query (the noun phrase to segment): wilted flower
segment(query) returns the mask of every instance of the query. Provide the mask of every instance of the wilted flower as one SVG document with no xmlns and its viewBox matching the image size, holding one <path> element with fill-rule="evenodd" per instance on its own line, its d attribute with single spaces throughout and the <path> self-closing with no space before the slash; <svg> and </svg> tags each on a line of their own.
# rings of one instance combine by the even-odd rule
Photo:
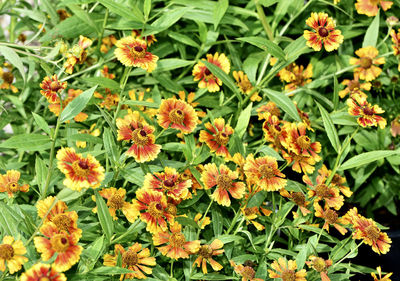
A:
<svg viewBox="0 0 400 281">
<path fill-rule="evenodd" d="M 391 126 L 390 130 L 393 137 L 395 137 L 399 135 L 400 135 L 400 115 L 399 115 L 391 122 Z"/>
<path fill-rule="evenodd" d="M 233 266 L 236 273 L 242 277 L 241 281 L 263 281 L 263 279 L 259 278 L 255 278 L 256 273 L 254 269 L 250 266 L 241 264 L 237 265 L 231 259 L 230 263 L 232 267 Z"/>
<path fill-rule="evenodd" d="M 11 71 L 12 69 L 11 65 L 7 63 L 5 63 L 5 65 L 7 69 L 7 71 L 1 67 L 0 68 L 0 78 L 2 81 L 2 83 L 0 85 L 0 89 L 12 89 L 10 90 L 14 93 L 18 93 L 18 89 L 13 85 L 12 84 L 14 80 L 14 76 Z"/>
<path fill-rule="evenodd" d="M 379 10 L 378 4 L 379 5 L 380 5 L 384 11 L 390 9 L 393 3 L 392 1 L 378 0 L 357 0 L 357 4 L 356 2 L 355 5 L 356 9 L 359 14 L 364 14 L 370 17 L 376 16 Z"/>
<path fill-rule="evenodd" d="M 66 57 L 67 60 L 64 62 L 65 72 L 69 74 L 72 74 L 75 65 L 78 64 L 83 64 L 85 61 L 87 57 L 87 53 L 86 49 L 92 45 L 92 40 L 89 39 L 81 35 L 80 34 L 80 38 L 78 44 L 74 46 L 67 52 Z"/>
<path fill-rule="evenodd" d="M 236 83 L 242 93 L 248 95 L 253 91 L 254 87 L 249 80 L 247 75 L 242 71 L 233 71 L 233 76 L 237 83 Z M 251 101 L 261 101 L 262 99 L 258 94 L 258 92 L 254 92 L 250 98 Z"/>
<path fill-rule="evenodd" d="M 324 281 L 330 281 L 330 279 L 327 274 L 327 271 L 330 266 L 332 266 L 332 260 L 324 260 L 323 258 L 314 256 L 313 255 L 309 257 L 310 261 L 306 261 L 306 263 L 309 267 L 313 268 L 316 271 L 320 273 L 321 280 Z"/>
</svg>

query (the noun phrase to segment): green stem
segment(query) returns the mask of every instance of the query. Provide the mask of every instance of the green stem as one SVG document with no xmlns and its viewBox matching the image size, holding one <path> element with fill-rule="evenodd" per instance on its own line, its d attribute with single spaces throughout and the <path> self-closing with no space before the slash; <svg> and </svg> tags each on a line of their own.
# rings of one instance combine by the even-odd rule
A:
<svg viewBox="0 0 400 281">
<path fill-rule="evenodd" d="M 351 251 L 342 258 L 342 259 L 335 263 L 334 264 L 332 267 L 333 268 L 340 264 L 344 260 L 350 255 L 358 249 L 364 242 L 365 241 L 361 241 L 355 248 L 351 249 Z"/>
<path fill-rule="evenodd" d="M 214 201 L 214 200 L 210 198 L 210 202 L 205 212 L 202 217 L 198 222 L 199 228 L 197 234 L 197 238 L 199 238 L 200 233 L 201 229 L 201 226 L 209 211 Z"/>
<path fill-rule="evenodd" d="M 170 277 L 173 278 L 173 269 L 174 261 L 173 258 L 171 262 Z"/>
<path fill-rule="evenodd" d="M 258 0 L 255 0 L 255 2 L 257 13 L 265 31 L 270 41 L 274 41 L 274 36 L 271 28 L 266 18 L 263 8 L 258 2 Z"/>
<path fill-rule="evenodd" d="M 388 29 L 387 35 L 385 37 L 377 46 L 376 48 L 379 49 L 379 47 L 383 44 L 384 44 L 385 41 L 389 38 L 392 28 L 393 27 L 389 26 Z"/>
<path fill-rule="evenodd" d="M 4 279 L 6 276 L 8 272 L 8 268 L 6 268 L 2 275 L 0 279 L 0 281 L 4 280 Z"/>
<path fill-rule="evenodd" d="M 155 137 L 156 141 L 167 129 L 168 128 L 163 128 L 163 130 L 161 130 L 159 134 Z"/>
<path fill-rule="evenodd" d="M 235 225 L 238 218 L 241 212 L 239 207 L 239 210 L 236 212 L 235 217 L 234 217 L 230 226 L 226 232 L 225 234 L 228 235 L 232 230 L 234 226 Z"/>
<path fill-rule="evenodd" d="M 102 27 L 100 34 L 99 32 L 99 37 L 97 47 L 97 51 L 99 51 L 101 46 L 102 40 L 104 33 L 105 28 L 107 23 L 109 12 L 109 11 L 107 8 L 105 11 L 105 14 Z"/>
</svg>

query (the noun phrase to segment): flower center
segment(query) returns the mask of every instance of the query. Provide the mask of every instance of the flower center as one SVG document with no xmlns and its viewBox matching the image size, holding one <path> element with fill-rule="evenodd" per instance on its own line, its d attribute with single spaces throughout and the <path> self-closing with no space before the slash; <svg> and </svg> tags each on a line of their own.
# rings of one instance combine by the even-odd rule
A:
<svg viewBox="0 0 400 281">
<path fill-rule="evenodd" d="M 2 76 L 3 80 L 8 84 L 11 84 L 13 82 L 14 78 L 13 74 L 10 72 L 4 72 Z"/>
<path fill-rule="evenodd" d="M 175 183 L 174 180 L 170 179 L 167 179 L 163 181 L 163 186 L 164 184 L 165 189 L 170 190 L 171 190 L 175 187 Z"/>
<path fill-rule="evenodd" d="M 305 195 L 301 192 L 293 192 L 291 196 L 294 203 L 299 206 L 304 206 L 305 204 Z"/>
<path fill-rule="evenodd" d="M 110 207 L 114 209 L 121 209 L 123 207 L 124 203 L 124 198 L 121 196 L 117 194 L 115 194 L 110 198 L 108 202 Z"/>
<path fill-rule="evenodd" d="M 135 46 L 134 48 L 136 52 L 142 52 L 143 50 L 144 49 L 140 46 Z"/>
<path fill-rule="evenodd" d="M 186 242 L 185 237 L 182 233 L 174 233 L 170 236 L 169 240 L 169 244 L 174 248 L 182 248 L 185 242 Z"/>
<path fill-rule="evenodd" d="M 206 258 L 211 258 L 212 256 L 213 251 L 211 247 L 208 245 L 204 245 L 202 246 L 201 246 L 198 252 L 198 255 L 203 257 Z"/>
<path fill-rule="evenodd" d="M 174 216 L 176 216 L 177 212 L 177 208 L 174 204 L 170 203 L 167 204 L 166 212 Z M 159 204 L 161 208 L 163 207 Z"/>
<path fill-rule="evenodd" d="M 251 208 L 246 208 L 244 209 L 244 213 L 247 217 L 248 216 L 252 215 L 256 213 L 255 209 Z"/>
<path fill-rule="evenodd" d="M 157 219 L 161 217 L 162 217 L 163 213 L 163 208 L 161 204 L 157 202 L 152 202 L 149 204 L 148 211 L 153 218 Z"/>
<path fill-rule="evenodd" d="M 255 272 L 253 268 L 249 266 L 245 266 L 243 269 L 243 270 L 241 274 L 244 280 L 252 280 L 254 278 L 255 274 Z"/>
<path fill-rule="evenodd" d="M 72 163 L 72 168 L 77 176 L 82 177 L 86 177 L 90 172 L 88 164 L 83 160 L 77 160 Z"/>
<path fill-rule="evenodd" d="M 55 235 L 51 237 L 50 242 L 53 249 L 54 250 L 57 252 L 65 252 L 69 247 L 70 246 L 66 234 L 55 234 Z"/>
<path fill-rule="evenodd" d="M 365 232 L 366 232 L 366 236 L 373 241 L 377 241 L 380 236 L 380 232 L 378 228 L 376 226 L 372 225 L 366 227 Z"/>
<path fill-rule="evenodd" d="M 364 115 L 372 115 L 374 114 L 374 110 L 371 108 L 367 106 L 363 108 L 363 111 Z"/>
<path fill-rule="evenodd" d="M 11 182 L 7 184 L 6 189 L 9 192 L 15 193 L 15 192 L 19 191 L 19 184 L 18 186 L 17 182 Z"/>
<path fill-rule="evenodd" d="M 63 231 L 68 231 L 68 230 L 72 223 L 72 220 L 65 214 L 57 214 L 52 220 L 52 221 L 56 226 L 58 230 Z"/>
<path fill-rule="evenodd" d="M 146 145 L 148 141 L 148 137 L 146 132 L 142 129 L 135 129 L 132 133 L 132 138 L 131 138 L 134 143 L 138 145 L 142 145 L 142 146 Z"/>
<path fill-rule="evenodd" d="M 364 57 L 360 59 L 360 66 L 365 69 L 367 69 L 371 67 L 372 65 L 372 59 L 367 57 Z"/>
<path fill-rule="evenodd" d="M 322 272 L 326 270 L 326 265 L 324 259 L 323 259 L 319 257 L 317 258 L 313 261 L 313 268 L 318 272 Z"/>
<path fill-rule="evenodd" d="M 125 252 L 124 252 L 122 256 L 122 261 L 128 268 L 137 264 L 139 260 L 137 255 L 138 254 L 130 250 L 129 250 Z"/>
<path fill-rule="evenodd" d="M 261 175 L 264 179 L 269 179 L 274 177 L 275 173 L 274 174 L 274 169 L 268 165 L 266 164 L 264 164 L 259 167 L 259 171 Z"/>
<path fill-rule="evenodd" d="M 145 49 L 141 46 L 134 46 L 134 47 L 130 49 L 130 55 L 132 55 L 135 59 L 138 58 L 143 58 L 146 54 Z"/>
<path fill-rule="evenodd" d="M 1 259 L 6 260 L 10 260 L 14 255 L 14 250 L 12 246 L 8 244 L 1 244 L 0 247 L 0 261 Z"/>
<path fill-rule="evenodd" d="M 336 186 L 340 186 L 341 184 L 341 179 L 342 179 L 340 175 L 339 174 L 335 174 L 332 179 L 331 184 Z"/>
<path fill-rule="evenodd" d="M 317 185 L 315 188 L 316 195 L 319 197 L 325 198 L 330 196 L 330 194 L 328 186 L 324 184 L 319 184 L 321 185 Z"/>
<path fill-rule="evenodd" d="M 309 149 L 310 145 L 310 141 L 309 137 L 305 136 L 300 136 L 296 141 L 296 142 L 300 147 L 303 150 L 305 150 Z"/>
<path fill-rule="evenodd" d="M 226 190 L 227 189 L 231 188 L 233 182 L 231 178 L 227 175 L 219 175 L 217 178 L 217 183 L 218 187 Z"/>
<path fill-rule="evenodd" d="M 284 270 L 282 273 L 282 280 L 285 281 L 295 281 L 296 279 L 296 275 L 294 271 L 292 270 Z"/>
<path fill-rule="evenodd" d="M 322 37 L 327 37 L 329 35 L 329 31 L 326 29 L 328 28 L 322 27 L 320 29 L 319 27 L 318 34 Z"/>
<path fill-rule="evenodd" d="M 360 89 L 360 83 L 357 81 L 353 81 L 355 80 L 351 81 L 350 81 L 348 85 L 349 90 L 352 91 Z"/>
<path fill-rule="evenodd" d="M 216 141 L 218 145 L 223 146 L 225 146 L 229 141 L 229 137 L 225 132 L 221 132 L 216 135 L 215 140 Z"/>
<path fill-rule="evenodd" d="M 206 69 L 204 72 L 205 75 L 208 76 L 212 74 L 210 70 L 207 68 Z"/>
<path fill-rule="evenodd" d="M 329 224 L 333 224 L 336 223 L 336 222 L 338 218 L 338 214 L 333 210 L 330 209 L 326 211 L 324 217 L 325 215 L 325 219 Z"/>
<path fill-rule="evenodd" d="M 184 120 L 185 116 L 183 111 L 179 109 L 173 109 L 169 114 L 169 118 L 172 123 L 176 123 L 177 124 L 182 125 Z"/>
</svg>

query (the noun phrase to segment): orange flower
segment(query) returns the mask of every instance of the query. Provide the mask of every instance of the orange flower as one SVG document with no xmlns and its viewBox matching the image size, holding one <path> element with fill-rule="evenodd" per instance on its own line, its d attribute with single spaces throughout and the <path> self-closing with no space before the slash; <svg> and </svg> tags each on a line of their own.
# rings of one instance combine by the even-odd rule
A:
<svg viewBox="0 0 400 281">
<path fill-rule="evenodd" d="M 6 269 L 6 264 L 11 275 L 13 274 L 21 269 L 22 265 L 28 261 L 28 258 L 22 255 L 26 254 L 26 249 L 23 244 L 21 240 L 16 240 L 11 236 L 7 235 L 3 237 L 3 242 L 0 246 L 0 271 L 5 273 Z"/>
<path fill-rule="evenodd" d="M 264 119 L 264 113 L 268 112 L 272 115 L 279 117 L 281 112 L 275 103 L 270 101 L 266 104 L 261 106 L 256 109 L 257 115 L 258 113 L 259 120 Z"/>
<path fill-rule="evenodd" d="M 235 153 L 231 159 L 231 161 L 232 161 L 238 166 L 236 170 L 238 172 L 239 178 L 240 180 L 244 180 L 244 166 L 246 162 L 244 156 L 239 153 Z"/>
<path fill-rule="evenodd" d="M 132 36 L 136 38 L 141 39 L 147 42 L 147 45 L 150 46 L 155 42 L 157 42 L 157 40 L 154 35 L 151 35 L 141 36 L 141 31 L 139 30 L 134 29 L 133 31 L 132 29 Z"/>
<path fill-rule="evenodd" d="M 133 156 L 137 162 L 141 163 L 149 161 L 156 159 L 161 149 L 161 145 L 155 144 L 154 127 L 147 124 L 140 116 L 139 111 L 133 111 L 135 112 L 125 115 L 124 119 L 118 118 L 116 122 L 118 129 L 118 140 L 130 141 L 134 143 L 133 144 L 126 153 L 129 156 Z"/>
<path fill-rule="evenodd" d="M 175 168 L 165 167 L 164 172 L 157 173 L 151 174 L 150 173 L 146 174 L 143 185 L 143 188 L 148 189 L 156 190 L 157 191 L 164 192 L 167 196 L 172 198 L 176 200 L 182 199 L 187 197 L 188 193 L 188 188 L 191 188 L 192 182 L 190 179 L 184 180 L 181 179 Z"/>
<path fill-rule="evenodd" d="M 220 90 L 220 86 L 222 86 L 222 81 L 216 76 L 200 61 L 194 66 L 192 73 L 194 77 L 194 81 L 200 81 L 197 86 L 200 88 L 207 88 L 209 92 L 216 92 Z M 209 54 L 206 55 L 207 61 L 217 66 L 223 71 L 229 75 L 230 69 L 230 63 L 228 59 L 224 54 L 219 54 L 218 52 L 213 55 Z M 204 58 L 202 60 L 206 61 Z"/>
<path fill-rule="evenodd" d="M 301 87 L 305 85 L 310 83 L 312 81 L 311 79 L 313 75 L 312 64 L 308 64 L 307 68 L 305 70 L 303 65 L 298 66 L 296 63 L 293 63 L 279 71 L 278 75 L 279 75 L 281 81 L 283 81 L 287 83 L 289 83 L 285 85 L 285 90 L 292 91 L 299 87 Z"/>
<path fill-rule="evenodd" d="M 211 265 L 214 271 L 218 271 L 222 269 L 223 267 L 222 265 L 217 262 L 213 259 L 213 256 L 220 255 L 224 252 L 224 249 L 222 249 L 224 245 L 222 241 L 218 239 L 215 239 L 210 245 L 206 244 L 207 245 L 202 245 L 196 253 L 198 256 L 194 262 L 192 266 L 197 265 L 197 268 L 198 267 L 202 266 L 202 270 L 204 274 L 208 274 L 207 267 L 207 262 Z"/>
<path fill-rule="evenodd" d="M 317 217 L 324 218 L 325 222 L 322 228 L 326 230 L 329 234 L 329 225 L 333 225 L 343 236 L 347 232 L 346 228 L 345 228 L 338 223 L 344 224 L 347 222 L 341 218 L 339 218 L 337 213 L 326 205 L 325 204 L 324 210 L 318 203 L 314 203 L 315 215 Z"/>
<path fill-rule="evenodd" d="M 55 74 L 51 77 L 46 76 L 40 84 L 40 89 L 41 87 L 40 93 L 44 96 L 45 96 L 49 103 L 59 103 L 60 99 L 58 95 L 59 94 L 64 90 L 65 90 L 67 86 L 67 82 L 60 82 L 56 74 Z"/>
<path fill-rule="evenodd" d="M 255 275 L 256 273 L 253 267 L 241 264 L 237 265 L 231 260 L 230 262 L 231 266 L 233 266 L 236 273 L 242 277 L 241 281 L 263 281 L 263 279 L 259 278 L 255 278 Z"/>
<path fill-rule="evenodd" d="M 339 96 L 343 98 L 348 94 L 349 94 L 351 98 L 354 94 L 362 95 L 360 96 L 366 96 L 366 95 L 362 90 L 370 91 L 371 87 L 371 83 L 368 82 L 364 83 L 360 83 L 359 78 L 359 73 L 355 71 L 353 80 L 346 79 L 341 83 L 347 87 L 343 90 L 339 91 Z"/>
<path fill-rule="evenodd" d="M 256 229 L 260 231 L 264 229 L 266 228 L 261 224 L 255 221 L 255 219 L 259 216 L 261 216 L 261 211 L 265 216 L 268 216 L 273 212 L 269 210 L 261 207 L 253 206 L 255 207 L 245 207 L 241 208 L 241 210 L 246 220 L 246 224 L 250 224 L 249 223 L 253 224 L 256 228 Z"/>
<path fill-rule="evenodd" d="M 110 109 L 117 107 L 120 100 L 119 96 L 117 93 L 113 94 L 109 92 L 110 93 L 107 93 L 105 97 L 99 93 L 97 91 L 95 94 L 95 97 L 104 100 L 100 103 L 99 104 L 101 108 L 105 108 L 104 107 L 108 110 L 112 110 Z"/>
<path fill-rule="evenodd" d="M 274 191 L 279 190 L 285 186 L 287 181 L 283 178 L 287 177 L 278 169 L 278 165 L 276 159 L 272 157 L 268 156 L 254 158 L 253 154 L 249 154 L 246 159 L 246 163 L 244 166 L 245 173 L 250 183 L 257 184 L 263 189 L 267 191 Z"/>
<path fill-rule="evenodd" d="M 51 268 L 50 264 L 45 264 L 40 263 L 33 265 L 30 269 L 23 273 L 20 278 L 20 281 L 44 281 L 42 280 L 49 281 L 67 281 L 67 279 L 63 273 L 61 273 L 57 272 L 54 268 Z"/>
<path fill-rule="evenodd" d="M 333 177 L 331 183 L 332 186 L 335 187 L 339 188 L 340 191 L 344 196 L 349 197 L 353 194 L 349 187 L 345 186 L 344 183 L 346 183 L 346 179 L 345 177 L 341 177 L 340 175 L 336 173 Z M 331 173 L 331 172 L 329 169 L 329 172 L 328 177 Z M 325 166 L 321 167 L 324 168 L 324 167 Z"/>
<path fill-rule="evenodd" d="M 215 192 L 210 196 L 214 200 L 219 204 L 225 206 L 231 206 L 231 201 L 229 195 L 230 194 L 233 198 L 238 199 L 242 198 L 245 192 L 245 184 L 241 182 L 234 182 L 238 177 L 238 173 L 230 170 L 226 165 L 222 164 L 219 167 L 219 172 L 215 163 L 210 163 L 205 165 L 204 170 L 201 176 L 201 179 L 204 184 L 206 190 L 216 186 Z"/>
<path fill-rule="evenodd" d="M 18 184 L 18 182 L 20 178 L 20 172 L 19 172 L 15 170 L 9 170 L 3 175 L 0 174 L 0 192 L 6 192 L 8 193 L 8 197 L 10 198 L 14 196 L 14 193 L 21 192 L 28 192 L 29 190 L 29 185 L 27 184 L 22 185 L 22 186 Z"/>
<path fill-rule="evenodd" d="M 83 157 L 81 154 L 77 154 L 73 148 L 61 148 L 57 153 L 58 165 L 58 169 L 65 174 L 66 178 L 63 182 L 64 185 L 73 190 L 79 191 L 84 188 L 97 188 L 104 179 L 104 169 L 96 159 L 91 155 L 87 153 L 87 157 Z"/>
<path fill-rule="evenodd" d="M 0 69 L 0 77 L 2 82 L 0 85 L 0 89 L 12 89 L 10 90 L 14 93 L 18 93 L 18 89 L 13 85 L 12 84 L 14 80 L 14 76 L 11 71 L 12 69 L 12 67 L 7 64 L 6 65 L 10 67 L 6 67 L 8 71 L 4 71 L 4 70 L 1 66 Z"/>
<path fill-rule="evenodd" d="M 306 264 L 310 267 L 311 267 L 315 270 L 320 273 L 321 280 L 324 281 L 330 281 L 330 279 L 327 274 L 328 269 L 331 265 L 332 267 L 332 260 L 324 260 L 323 258 L 317 257 L 312 255 L 312 256 L 309 257 L 310 261 L 306 261 Z"/>
<path fill-rule="evenodd" d="M 304 36 L 307 41 L 306 45 L 312 48 L 316 51 L 320 51 L 323 44 L 326 51 L 330 52 L 339 48 L 340 45 L 343 41 L 344 36 L 342 35 L 340 30 L 335 29 L 336 26 L 332 18 L 327 16 L 328 14 L 320 12 L 318 14 L 312 11 L 311 17 L 306 20 L 306 24 L 314 30 L 314 32 L 306 30 L 304 32 Z"/>
<path fill-rule="evenodd" d="M 162 128 L 166 129 L 170 126 L 175 129 L 180 130 L 182 133 L 187 134 L 193 132 L 198 122 L 198 118 L 194 108 L 184 101 L 173 98 L 168 98 L 170 99 L 162 100 L 159 110 L 159 114 L 157 115 L 158 123 Z"/>
<path fill-rule="evenodd" d="M 114 46 L 117 41 L 117 40 L 114 35 L 109 35 L 109 36 L 102 38 L 102 43 L 100 49 L 100 50 L 102 53 L 106 53 Z"/>
<path fill-rule="evenodd" d="M 187 241 L 184 235 L 181 231 L 181 225 L 176 222 L 170 227 L 170 232 L 161 232 L 163 231 L 158 232 L 153 235 L 153 245 L 158 246 L 165 244 L 165 246 L 157 247 L 158 249 L 163 255 L 176 260 L 180 258 L 186 259 L 190 257 L 188 256 L 197 252 L 200 248 L 200 240 Z"/>
<path fill-rule="evenodd" d="M 281 195 L 293 201 L 299 208 L 304 217 L 305 216 L 311 212 L 307 207 L 310 203 L 311 202 L 307 201 L 305 195 L 301 192 L 288 191 L 284 188 L 279 191 Z"/>
<path fill-rule="evenodd" d="M 287 139 L 288 135 L 286 128 L 288 127 L 284 126 L 280 126 L 286 121 L 281 121 L 278 116 L 274 115 L 269 112 L 264 112 L 262 118 L 260 119 L 265 119 L 264 124 L 263 122 L 262 129 L 264 134 L 264 138 L 266 141 L 271 143 L 270 146 L 272 146 L 276 151 L 280 151 L 283 147 L 282 146 L 281 140 Z"/>
<path fill-rule="evenodd" d="M 313 157 L 309 156 L 297 155 L 296 153 L 283 151 L 283 157 L 288 163 L 292 163 L 293 161 L 292 170 L 298 173 L 312 174 L 315 169 L 314 165 L 316 164 L 316 163 Z"/>
<path fill-rule="evenodd" d="M 65 72 L 69 74 L 72 74 L 74 67 L 77 63 L 82 65 L 85 61 L 87 57 L 87 53 L 86 49 L 92 45 L 92 40 L 89 39 L 81 35 L 80 34 L 80 38 L 78 44 L 74 45 L 68 52 L 66 55 L 67 60 L 64 63 Z"/>
<path fill-rule="evenodd" d="M 142 39 L 137 39 L 132 36 L 127 36 L 117 41 L 115 45 L 117 47 L 114 53 L 119 61 L 124 65 L 130 67 L 140 67 L 148 72 L 152 72 L 157 66 L 158 56 L 155 55 L 147 51 L 147 46 L 146 41 L 140 40 Z"/>
<path fill-rule="evenodd" d="M 200 228 L 203 229 L 208 225 L 211 223 L 210 217 L 207 217 L 207 216 L 203 218 L 203 215 L 200 213 L 196 214 L 196 215 L 193 220 L 197 223 Z"/>
<path fill-rule="evenodd" d="M 279 258 L 277 262 L 276 259 L 271 265 L 272 270 L 268 269 L 270 279 L 271 278 L 281 278 L 282 280 L 289 281 L 306 281 L 306 277 L 307 273 L 305 269 L 301 269 L 301 270 L 296 272 L 297 266 L 296 261 L 291 260 L 287 261 L 283 258 Z"/>
<path fill-rule="evenodd" d="M 376 16 L 379 10 L 378 4 L 381 6 L 384 11 L 390 9 L 393 3 L 392 1 L 376 0 L 357 0 L 357 4 L 356 2 L 355 5 L 356 9 L 359 14 L 364 14 L 370 17 Z"/>
<path fill-rule="evenodd" d="M 142 279 L 146 279 L 147 277 L 145 274 L 149 275 L 152 274 L 152 269 L 150 266 L 156 266 L 156 260 L 154 257 L 150 257 L 150 252 L 148 248 L 142 248 L 142 245 L 136 242 L 126 250 L 119 244 L 115 245 L 114 255 L 105 254 L 103 258 L 104 260 L 103 264 L 107 266 L 117 266 L 118 258 L 121 254 L 122 267 L 134 271 L 134 273 L 121 274 L 120 280 L 135 279 L 133 278 Z"/>
<path fill-rule="evenodd" d="M 360 79 L 368 81 L 372 81 L 380 75 L 382 71 L 382 69 L 375 65 L 380 65 L 385 63 L 385 57 L 376 58 L 379 53 L 376 48 L 372 46 L 362 48 L 358 49 L 355 53 L 359 58 L 350 58 L 350 65 L 359 65 L 354 70 L 354 72 L 359 74 Z"/>
<path fill-rule="evenodd" d="M 167 210 L 168 205 L 166 197 L 160 192 L 143 188 L 141 188 L 136 191 L 136 199 L 133 200 L 132 203 L 137 213 L 140 214 L 140 219 L 147 223 L 146 230 L 152 233 L 154 233 L 167 230 L 167 221 L 172 223 L 174 218 Z"/>
<path fill-rule="evenodd" d="M 354 95 L 347 100 L 348 109 L 348 113 L 353 116 L 361 116 L 357 118 L 358 124 L 363 127 L 379 126 L 382 130 L 385 128 L 387 123 L 385 119 L 377 114 L 386 112 L 377 105 L 372 106 L 366 99 L 366 98 L 359 95 Z"/>
<path fill-rule="evenodd" d="M 222 156 L 226 159 L 231 158 L 227 147 L 226 147 L 229 141 L 230 135 L 232 135 L 234 131 L 231 126 L 227 124 L 225 126 L 225 120 L 222 118 L 216 118 L 213 125 L 209 122 L 206 123 L 205 126 L 206 129 L 211 132 L 211 134 L 205 130 L 201 130 L 199 140 L 201 142 L 205 142 L 212 152 L 215 152 L 217 156 Z"/>
<path fill-rule="evenodd" d="M 379 266 L 377 267 L 377 271 L 379 278 L 378 280 L 378 278 L 374 272 L 371 273 L 371 275 L 374 279 L 374 281 L 391 281 L 391 279 L 389 279 L 392 275 L 394 273 L 390 273 L 386 274 L 383 278 L 382 276 L 381 267 Z"/>
<path fill-rule="evenodd" d="M 233 76 L 237 83 L 236 83 L 242 93 L 249 95 L 252 91 L 254 88 L 250 81 L 249 80 L 247 75 L 242 71 L 233 71 Z M 250 98 L 251 101 L 261 101 L 262 99 L 263 98 L 258 95 L 258 92 L 254 92 Z"/>
<path fill-rule="evenodd" d="M 184 101 L 186 102 L 195 109 L 199 104 L 198 102 L 194 102 L 195 97 L 195 93 L 194 92 L 190 92 L 190 93 L 186 95 L 185 91 L 179 91 L 178 94 L 179 98 Z M 199 119 L 203 117 L 207 116 L 205 115 L 207 114 L 203 111 L 199 110 L 200 111 L 196 111 L 196 113 Z M 203 123 L 199 120 L 198 121 L 199 125 L 201 123 Z"/>
<path fill-rule="evenodd" d="M 105 66 L 104 64 L 103 69 L 101 69 L 101 75 L 106 78 L 113 79 L 115 78 L 115 74 L 109 73 L 109 68 L 106 64 Z"/>
<path fill-rule="evenodd" d="M 393 44 L 392 47 L 394 51 L 394 55 L 396 56 L 400 54 L 400 30 L 399 28 L 397 34 L 396 31 L 393 29 L 392 29 L 390 34 L 392 39 Z"/>
<path fill-rule="evenodd" d="M 68 234 L 66 231 L 59 231 L 56 225 L 52 222 L 47 222 L 40 228 L 40 232 L 46 237 L 35 237 L 34 242 L 36 249 L 41 255 L 42 260 L 45 261 L 50 260 L 54 255 L 58 255 L 57 256 L 53 264 L 53 268 L 57 271 L 62 272 L 66 271 L 79 261 L 81 252 L 82 252 L 83 248 L 77 244 L 79 240 L 79 236 L 75 233 Z"/>
</svg>

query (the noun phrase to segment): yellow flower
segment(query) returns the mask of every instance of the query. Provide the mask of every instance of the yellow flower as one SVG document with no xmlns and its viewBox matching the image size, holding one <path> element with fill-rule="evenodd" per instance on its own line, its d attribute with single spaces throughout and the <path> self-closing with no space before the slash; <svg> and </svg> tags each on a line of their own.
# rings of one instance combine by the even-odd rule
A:
<svg viewBox="0 0 400 281">
<path fill-rule="evenodd" d="M 359 73 L 360 79 L 368 81 L 372 81 L 380 75 L 383 70 L 377 66 L 385 63 L 385 57 L 376 58 L 379 53 L 376 48 L 372 46 L 362 48 L 358 49 L 355 53 L 359 58 L 350 58 L 350 64 L 359 66 L 354 69 L 354 73 Z"/>
<path fill-rule="evenodd" d="M 237 83 L 236 83 L 242 93 L 248 95 L 252 92 L 254 88 L 250 81 L 249 80 L 247 75 L 242 71 L 233 71 L 233 76 L 235 79 Z M 251 101 L 261 101 L 262 99 L 258 94 L 258 92 L 254 92 L 250 98 Z"/>
<path fill-rule="evenodd" d="M 0 271 L 4 272 L 6 269 L 6 264 L 8 268 L 11 275 L 12 274 L 20 270 L 23 264 L 28 261 L 28 258 L 23 256 L 26 252 L 26 249 L 23 245 L 22 240 L 14 240 L 14 238 L 10 236 L 4 236 L 3 240 L 3 244 L 0 244 Z"/>
</svg>

